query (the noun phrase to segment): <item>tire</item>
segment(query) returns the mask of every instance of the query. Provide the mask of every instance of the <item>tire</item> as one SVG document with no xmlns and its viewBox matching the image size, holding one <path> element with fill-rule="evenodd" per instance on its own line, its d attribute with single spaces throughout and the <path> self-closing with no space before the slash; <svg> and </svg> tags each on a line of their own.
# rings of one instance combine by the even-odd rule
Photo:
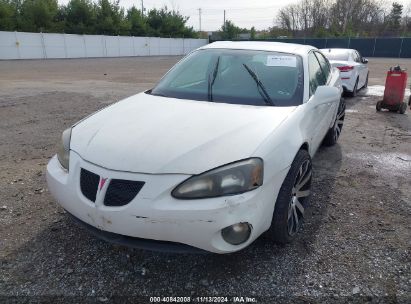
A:
<svg viewBox="0 0 411 304">
<path fill-rule="evenodd" d="M 297 154 L 283 183 L 280 189 L 276 202 L 273 216 L 271 226 L 268 232 L 270 238 L 277 243 L 284 244 L 288 243 L 294 240 L 302 225 L 304 217 L 304 212 L 309 203 L 311 195 L 311 189 L 312 169 L 311 158 L 308 152 L 304 150 L 300 150 Z"/>
<path fill-rule="evenodd" d="M 359 79 L 357 78 L 354 88 L 352 92 L 349 92 L 349 96 L 352 97 L 356 97 L 358 92 L 358 85 Z"/>
<path fill-rule="evenodd" d="M 363 87 L 363 88 L 367 88 L 368 87 L 369 73 L 367 73 L 366 81 Z"/>
<path fill-rule="evenodd" d="M 381 111 L 382 107 L 382 102 L 380 101 L 378 101 L 376 105 L 376 111 L 379 111 L 377 112 Z"/>
<path fill-rule="evenodd" d="M 326 146 L 332 146 L 336 144 L 340 135 L 341 134 L 344 122 L 345 114 L 345 108 L 346 108 L 344 99 L 341 99 L 340 102 L 338 110 L 333 126 L 328 131 L 323 141 L 323 145 Z"/>
<path fill-rule="evenodd" d="M 405 114 L 407 108 L 407 104 L 404 102 L 402 102 L 399 108 L 399 113 L 401 114 Z"/>
</svg>

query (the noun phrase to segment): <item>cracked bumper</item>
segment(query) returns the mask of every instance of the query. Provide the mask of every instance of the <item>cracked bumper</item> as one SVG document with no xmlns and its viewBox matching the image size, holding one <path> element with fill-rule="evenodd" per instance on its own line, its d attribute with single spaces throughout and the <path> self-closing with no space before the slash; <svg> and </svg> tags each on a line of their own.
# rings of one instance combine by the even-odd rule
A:
<svg viewBox="0 0 411 304">
<path fill-rule="evenodd" d="M 114 171 L 100 167 L 85 161 L 71 150 L 69 173 L 62 169 L 56 157 L 52 158 L 47 167 L 47 179 L 49 190 L 63 208 L 80 221 L 97 229 L 95 232 L 101 231 L 128 237 L 185 244 L 204 250 L 217 253 L 227 253 L 241 250 L 250 244 L 262 233 L 269 228 L 274 207 L 274 202 L 286 172 L 278 175 L 256 190 L 237 195 L 217 198 L 190 200 L 176 200 L 170 194 L 174 187 L 189 177 L 189 175 L 175 174 L 156 175 Z M 142 181 L 146 183 L 138 194 L 129 204 L 119 207 L 109 207 L 104 205 L 102 197 L 110 181 L 111 178 Z M 82 193 L 80 187 L 80 173 L 81 167 L 108 179 L 98 195 L 95 203 L 88 200 Z M 249 222 L 253 227 L 250 238 L 245 243 L 238 245 L 232 245 L 224 241 L 221 235 L 221 229 L 239 222 Z M 136 246 L 149 249 L 147 246 Z"/>
</svg>

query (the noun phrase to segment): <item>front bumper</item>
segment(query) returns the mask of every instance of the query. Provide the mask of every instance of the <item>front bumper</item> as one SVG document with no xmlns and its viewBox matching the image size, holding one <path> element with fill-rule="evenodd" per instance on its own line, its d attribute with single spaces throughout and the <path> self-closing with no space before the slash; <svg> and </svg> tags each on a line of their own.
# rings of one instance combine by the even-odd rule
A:
<svg viewBox="0 0 411 304">
<path fill-rule="evenodd" d="M 99 229 L 82 221 L 76 217 L 69 213 L 67 213 L 72 220 L 80 226 L 86 229 L 92 234 L 98 238 L 111 243 L 128 247 L 160 252 L 175 253 L 190 253 L 203 254 L 208 252 L 201 249 L 184 244 L 165 241 L 161 241 L 145 239 L 117 234 Z"/>
<path fill-rule="evenodd" d="M 285 175 L 286 171 L 273 177 L 268 183 L 253 191 L 237 195 L 217 198 L 190 200 L 176 200 L 170 194 L 174 187 L 190 176 L 182 174 L 147 174 L 124 172 L 106 169 L 83 160 L 77 153 L 71 151 L 69 173 L 61 168 L 56 156 L 51 159 L 47 167 L 47 180 L 50 191 L 62 207 L 79 220 L 100 230 L 125 236 L 154 240 L 181 243 L 215 253 L 227 253 L 240 250 L 252 243 L 258 236 L 270 227 L 276 197 Z M 120 179 L 142 181 L 146 182 L 138 194 L 129 204 L 118 207 L 104 206 L 104 196 L 111 179 Z M 95 202 L 88 200 L 81 191 L 79 182 L 81 168 L 85 169 L 107 179 L 104 185 L 98 193 Z M 238 245 L 232 245 L 224 241 L 221 235 L 221 230 L 226 227 L 239 222 L 249 222 L 252 226 L 251 236 L 245 243 Z"/>
</svg>

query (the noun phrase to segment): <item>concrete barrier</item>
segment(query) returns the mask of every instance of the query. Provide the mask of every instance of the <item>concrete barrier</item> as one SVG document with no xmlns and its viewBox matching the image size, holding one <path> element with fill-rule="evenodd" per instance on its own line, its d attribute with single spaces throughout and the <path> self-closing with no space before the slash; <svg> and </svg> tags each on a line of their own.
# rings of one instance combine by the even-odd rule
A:
<svg viewBox="0 0 411 304">
<path fill-rule="evenodd" d="M 73 34 L 39 33 L 11 32 L 0 31 L 0 59 L 39 59 L 72 58 L 119 57 L 142 56 L 175 55 L 184 55 L 195 49 L 208 43 L 208 39 L 172 38 L 146 37 L 112 36 L 98 35 L 77 35 Z"/>
</svg>

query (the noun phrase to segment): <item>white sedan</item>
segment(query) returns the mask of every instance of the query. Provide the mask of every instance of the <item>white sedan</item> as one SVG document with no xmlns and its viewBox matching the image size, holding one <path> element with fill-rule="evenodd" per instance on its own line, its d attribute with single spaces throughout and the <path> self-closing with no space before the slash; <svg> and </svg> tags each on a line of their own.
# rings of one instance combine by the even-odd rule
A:
<svg viewBox="0 0 411 304">
<path fill-rule="evenodd" d="M 241 250 L 250 244 L 265 231 L 277 242 L 286 243 L 294 239 L 301 226 L 310 197 L 312 173 L 311 158 L 323 141 L 327 146 L 335 144 L 340 134 L 344 119 L 345 106 L 340 97 L 342 91 L 338 70 L 331 68 L 327 59 L 315 48 L 301 45 L 266 42 L 218 42 L 202 47 L 188 55 L 172 68 L 154 88 L 122 100 L 82 120 L 63 132 L 60 150 L 50 161 L 47 167 L 47 180 L 50 191 L 65 210 L 95 234 L 107 240 L 136 247 L 166 250 L 180 250 L 200 249 L 217 253 L 227 253 Z"/>
<path fill-rule="evenodd" d="M 360 89 L 368 87 L 368 83 L 369 71 L 367 65 L 368 59 L 362 57 L 358 51 L 353 49 L 345 49 L 331 48 L 329 49 L 321 49 L 322 53 L 328 58 L 332 66 L 336 67 L 340 70 L 341 76 L 342 85 L 345 93 L 346 93 L 352 97 L 355 97 Z"/>
</svg>

